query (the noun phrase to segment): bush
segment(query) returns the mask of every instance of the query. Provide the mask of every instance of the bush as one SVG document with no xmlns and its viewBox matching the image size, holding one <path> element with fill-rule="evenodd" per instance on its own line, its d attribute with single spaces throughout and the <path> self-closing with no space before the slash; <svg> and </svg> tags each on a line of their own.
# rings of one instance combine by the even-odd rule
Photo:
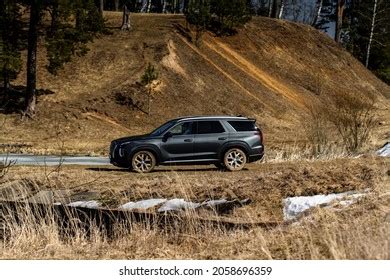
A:
<svg viewBox="0 0 390 280">
<path fill-rule="evenodd" d="M 322 109 L 320 105 L 316 105 L 309 108 L 309 119 L 312 120 L 308 122 L 306 117 L 302 119 L 302 123 L 305 131 L 307 139 L 310 145 L 312 156 L 318 157 L 327 153 L 330 149 L 330 134 L 329 123 L 325 114 Z"/>
<path fill-rule="evenodd" d="M 342 139 L 345 147 L 349 152 L 356 152 L 366 144 L 375 125 L 375 113 L 374 100 L 369 98 L 357 95 L 339 95 L 334 101 L 331 112 L 328 109 L 328 114 L 329 120 L 333 123 Z"/>
<path fill-rule="evenodd" d="M 313 149 L 315 153 L 319 153 L 323 152 L 325 147 L 329 141 L 328 137 L 332 131 L 336 131 L 339 136 L 344 147 L 347 152 L 352 153 L 358 152 L 369 140 L 372 131 L 376 124 L 375 109 L 375 101 L 373 98 L 359 94 L 347 94 L 343 95 L 336 95 L 331 97 L 324 103 L 319 103 L 312 108 L 310 113 L 311 121 L 307 126 L 307 137 L 314 144 Z M 330 125 L 330 129 L 326 128 Z"/>
</svg>

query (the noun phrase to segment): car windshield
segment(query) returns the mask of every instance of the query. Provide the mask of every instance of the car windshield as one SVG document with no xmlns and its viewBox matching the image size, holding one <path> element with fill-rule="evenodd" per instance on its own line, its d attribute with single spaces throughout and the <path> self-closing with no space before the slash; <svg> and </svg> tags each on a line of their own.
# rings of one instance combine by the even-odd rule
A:
<svg viewBox="0 0 390 280">
<path fill-rule="evenodd" d="M 165 123 L 150 133 L 150 136 L 159 136 L 165 132 L 169 129 L 174 125 L 176 124 L 176 121 L 170 121 L 166 123 Z"/>
</svg>

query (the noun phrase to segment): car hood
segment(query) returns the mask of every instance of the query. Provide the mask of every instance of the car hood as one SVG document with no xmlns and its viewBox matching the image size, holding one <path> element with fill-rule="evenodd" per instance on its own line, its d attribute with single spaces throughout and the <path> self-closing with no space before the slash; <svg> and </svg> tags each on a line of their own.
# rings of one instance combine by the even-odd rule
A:
<svg viewBox="0 0 390 280">
<path fill-rule="evenodd" d="M 148 139 L 149 134 L 143 134 L 145 135 L 141 135 L 131 136 L 125 137 L 113 140 L 112 143 L 115 143 L 116 145 L 120 144 L 119 145 L 124 143 L 133 141 L 142 140 Z"/>
</svg>

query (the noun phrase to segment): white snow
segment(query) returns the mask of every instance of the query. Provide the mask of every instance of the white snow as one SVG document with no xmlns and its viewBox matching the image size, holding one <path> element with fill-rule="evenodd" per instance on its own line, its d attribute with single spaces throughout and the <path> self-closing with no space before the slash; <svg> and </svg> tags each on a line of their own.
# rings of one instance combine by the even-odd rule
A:
<svg viewBox="0 0 390 280">
<path fill-rule="evenodd" d="M 135 202 L 129 202 L 125 204 L 120 206 L 119 209 L 131 210 L 136 209 L 143 209 L 143 210 L 154 207 L 167 201 L 167 199 L 146 199 L 148 200 L 143 200 Z"/>
<path fill-rule="evenodd" d="M 188 202 L 183 199 L 170 199 L 161 206 L 158 210 L 158 212 L 174 211 L 188 209 L 194 209 L 199 207 L 200 205 L 200 203 L 198 203 Z"/>
<path fill-rule="evenodd" d="M 349 191 L 351 192 L 347 192 L 336 194 L 323 195 L 307 196 L 289 197 L 283 200 L 284 207 L 283 210 L 285 220 L 290 220 L 296 218 L 300 214 L 306 211 L 311 208 L 324 205 L 324 206 L 328 205 L 332 202 L 338 200 L 342 206 L 347 206 L 355 202 L 357 198 L 365 195 L 365 194 L 353 192 Z"/>
<path fill-rule="evenodd" d="M 68 204 L 67 205 L 67 206 L 76 207 L 81 207 L 95 209 L 100 207 L 101 205 L 101 203 L 97 201 L 93 200 L 89 200 L 91 201 L 80 201 L 72 202 Z"/>
<path fill-rule="evenodd" d="M 390 157 L 390 142 L 387 142 L 382 148 L 377 151 L 377 153 L 379 156 L 386 157 Z"/>
</svg>

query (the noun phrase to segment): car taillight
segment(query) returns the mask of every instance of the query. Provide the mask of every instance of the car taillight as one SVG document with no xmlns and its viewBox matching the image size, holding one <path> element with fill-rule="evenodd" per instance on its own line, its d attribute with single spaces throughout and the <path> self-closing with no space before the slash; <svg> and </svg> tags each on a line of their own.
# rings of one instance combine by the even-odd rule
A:
<svg viewBox="0 0 390 280">
<path fill-rule="evenodd" d="M 255 135 L 259 135 L 260 139 L 260 142 L 263 143 L 263 135 L 262 131 L 258 128 L 256 128 L 256 130 Z"/>
</svg>

